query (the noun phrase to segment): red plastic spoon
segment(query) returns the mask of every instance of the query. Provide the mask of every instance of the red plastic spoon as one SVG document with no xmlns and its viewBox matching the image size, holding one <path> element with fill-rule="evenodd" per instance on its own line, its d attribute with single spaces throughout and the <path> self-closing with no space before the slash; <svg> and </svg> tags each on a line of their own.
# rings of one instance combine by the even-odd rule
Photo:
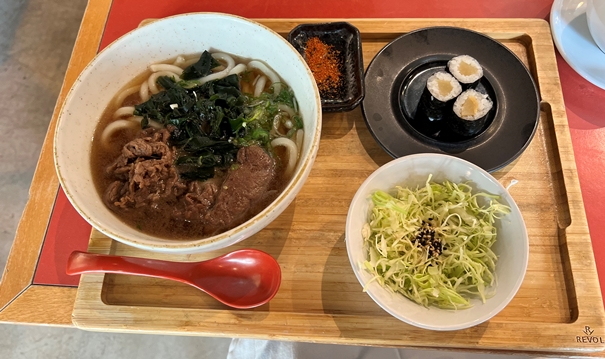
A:
<svg viewBox="0 0 605 359">
<path fill-rule="evenodd" d="M 281 269 L 276 260 L 267 253 L 252 249 L 243 249 L 234 251 L 219 257 L 200 262 L 177 262 L 121 256 L 112 256 L 74 251 L 68 259 L 66 273 L 72 275 L 87 273 L 114 273 L 163 278 L 177 281 L 188 284 L 205 292 L 217 300 L 229 306 L 240 309 L 253 308 L 264 304 L 270 301 L 278 291 L 281 281 Z"/>
</svg>

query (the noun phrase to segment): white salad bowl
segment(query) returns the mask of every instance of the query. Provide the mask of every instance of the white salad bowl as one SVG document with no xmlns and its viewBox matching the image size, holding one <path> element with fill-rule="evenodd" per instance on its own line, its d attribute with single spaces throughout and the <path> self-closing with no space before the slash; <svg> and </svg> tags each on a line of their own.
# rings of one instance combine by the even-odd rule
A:
<svg viewBox="0 0 605 359">
<path fill-rule="evenodd" d="M 215 13 L 195 13 L 175 16 L 159 20 L 128 33 L 111 44 L 95 57 L 80 75 L 69 92 L 60 114 L 54 141 L 54 159 L 59 180 L 69 200 L 80 214 L 94 227 L 109 237 L 132 246 L 152 251 L 176 253 L 203 252 L 223 248 L 248 238 L 266 226 L 288 207 L 300 190 L 309 174 L 318 150 L 322 118 L 320 98 L 313 76 L 302 57 L 283 37 L 265 26 L 241 17 Z M 297 99 L 303 120 L 305 132 L 301 154 L 292 179 L 281 194 L 267 207 L 248 221 L 226 232 L 210 237 L 191 240 L 168 240 L 143 233 L 119 220 L 114 213 L 105 206 L 93 183 L 91 167 L 91 142 L 99 119 L 112 98 L 132 79 L 147 69 L 148 65 L 173 58 L 180 54 L 201 53 L 205 50 L 218 50 L 245 58 L 260 60 L 269 65 L 292 88 Z"/>
<path fill-rule="evenodd" d="M 498 314 L 514 297 L 523 281 L 528 264 L 529 248 L 528 236 L 522 215 L 510 194 L 494 177 L 474 164 L 452 156 L 437 154 L 416 154 L 395 159 L 376 170 L 359 188 L 350 205 L 346 225 L 346 244 L 350 262 L 357 278 L 372 299 L 387 312 L 406 323 L 425 329 L 445 331 L 463 329 L 483 323 Z M 471 299 L 472 308 L 451 310 L 434 307 L 424 307 L 405 297 L 389 290 L 372 280 L 372 274 L 363 268 L 362 264 L 368 257 L 363 245 L 362 228 L 367 223 L 372 206 L 371 196 L 377 189 L 389 192 L 397 186 L 412 188 L 424 185 L 430 173 L 433 181 L 438 183 L 448 180 L 455 183 L 468 182 L 476 192 L 487 192 L 500 196 L 500 202 L 510 207 L 511 212 L 496 222 L 497 238 L 492 248 L 498 259 L 495 272 L 497 282 L 495 295 L 483 302 L 479 299 Z"/>
</svg>

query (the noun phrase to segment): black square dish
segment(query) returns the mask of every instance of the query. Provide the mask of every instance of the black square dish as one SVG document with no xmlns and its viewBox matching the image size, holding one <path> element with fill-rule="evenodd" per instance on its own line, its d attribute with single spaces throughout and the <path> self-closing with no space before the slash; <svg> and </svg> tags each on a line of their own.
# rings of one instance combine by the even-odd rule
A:
<svg viewBox="0 0 605 359">
<path fill-rule="evenodd" d="M 348 111 L 352 110 L 360 104 L 365 95 L 364 84 L 364 71 L 361 40 L 359 30 L 347 22 L 332 22 L 330 23 L 302 24 L 294 28 L 288 35 L 288 40 L 305 59 L 309 63 L 305 55 L 308 41 L 313 38 L 317 38 L 324 44 L 330 46 L 336 55 L 340 76 L 340 80 L 331 91 L 320 91 L 322 110 L 328 112 Z"/>
</svg>

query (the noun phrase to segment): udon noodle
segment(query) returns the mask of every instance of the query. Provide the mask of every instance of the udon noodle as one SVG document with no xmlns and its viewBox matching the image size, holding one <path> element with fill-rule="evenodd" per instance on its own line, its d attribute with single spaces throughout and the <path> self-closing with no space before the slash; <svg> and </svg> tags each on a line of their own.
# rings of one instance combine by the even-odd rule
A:
<svg viewBox="0 0 605 359">
<path fill-rule="evenodd" d="M 115 96 L 102 117 L 93 140 L 92 155 L 93 178 L 106 205 L 124 221 L 144 232 L 168 238 L 197 238 L 216 234 L 238 225 L 255 215 L 279 195 L 293 174 L 301 154 L 304 132 L 296 100 L 292 91 L 271 68 L 261 61 L 244 59 L 222 52 L 206 53 L 194 56 L 180 55 L 170 61 L 150 65 L 145 73 L 135 79 Z"/>
</svg>

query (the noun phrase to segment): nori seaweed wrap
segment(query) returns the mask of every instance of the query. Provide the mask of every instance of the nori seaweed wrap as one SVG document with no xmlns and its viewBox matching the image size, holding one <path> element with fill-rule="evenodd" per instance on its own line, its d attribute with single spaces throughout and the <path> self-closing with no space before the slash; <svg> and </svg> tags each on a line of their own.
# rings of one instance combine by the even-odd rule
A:
<svg viewBox="0 0 605 359">
<path fill-rule="evenodd" d="M 421 96 L 414 120 L 416 129 L 426 135 L 432 135 L 439 131 L 443 126 L 444 120 L 451 110 L 452 102 L 462 91 L 460 83 L 450 74 L 444 71 L 439 71 L 432 75 L 427 80 L 427 84 Z"/>
<path fill-rule="evenodd" d="M 483 76 L 483 68 L 476 59 L 468 55 L 462 55 L 452 58 L 447 65 L 447 71 L 453 75 L 460 83 L 463 89 L 475 89 L 480 80 Z"/>
<path fill-rule="evenodd" d="M 493 106 L 493 103 L 489 96 L 472 89 L 465 91 L 458 97 L 454 103 L 451 115 L 447 122 L 449 130 L 459 135 L 466 137 L 470 137 L 475 135 L 482 131 L 486 123 L 488 115 Z"/>
</svg>

